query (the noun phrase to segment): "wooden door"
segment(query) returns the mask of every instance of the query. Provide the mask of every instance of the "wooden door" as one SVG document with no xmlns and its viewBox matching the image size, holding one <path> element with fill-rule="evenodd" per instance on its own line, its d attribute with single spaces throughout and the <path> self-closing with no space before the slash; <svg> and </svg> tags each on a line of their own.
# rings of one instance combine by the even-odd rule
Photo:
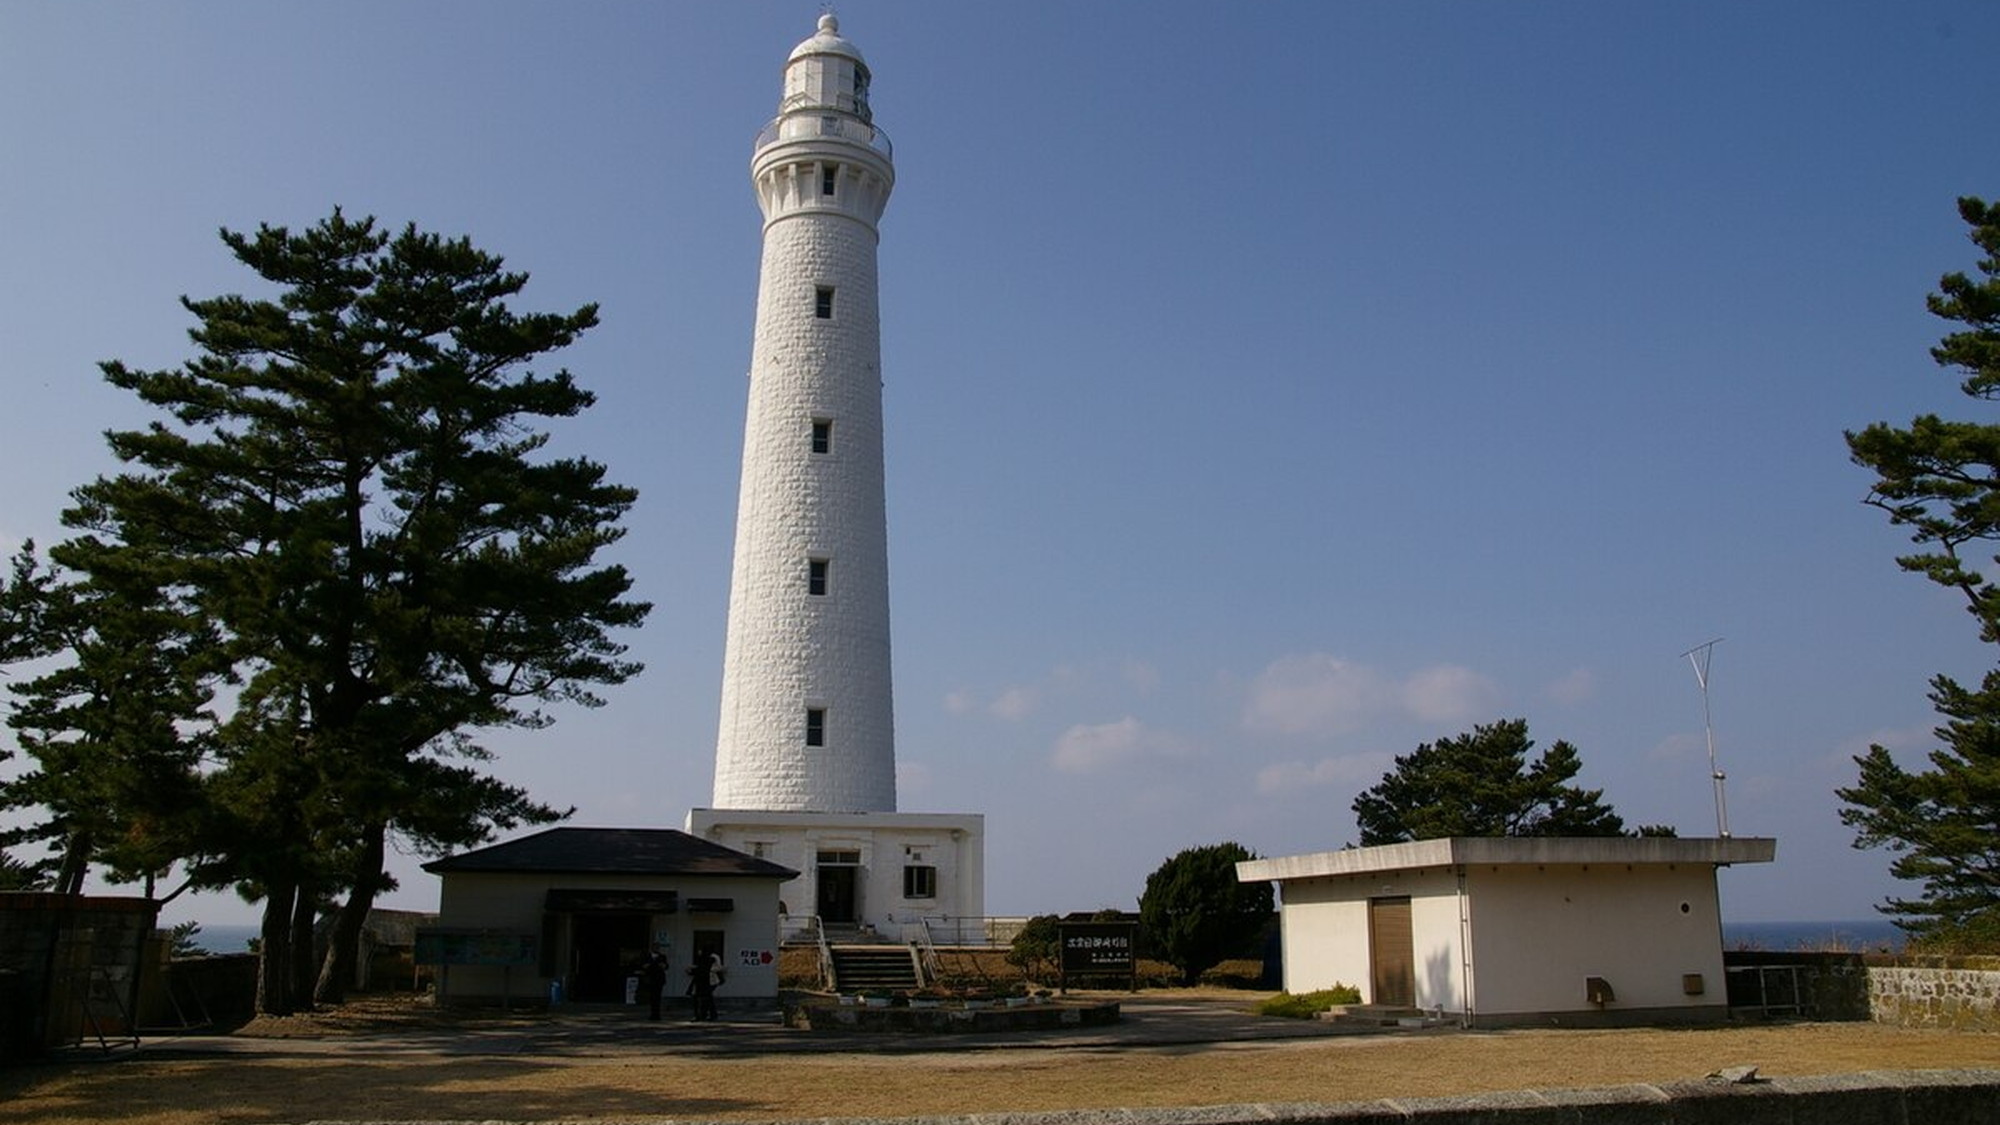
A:
<svg viewBox="0 0 2000 1125">
<path fill-rule="evenodd" d="M 1410 898 L 1404 897 L 1369 899 L 1369 919 L 1371 962 L 1371 1003 L 1409 1008 L 1415 1004 L 1413 939 Z"/>
</svg>

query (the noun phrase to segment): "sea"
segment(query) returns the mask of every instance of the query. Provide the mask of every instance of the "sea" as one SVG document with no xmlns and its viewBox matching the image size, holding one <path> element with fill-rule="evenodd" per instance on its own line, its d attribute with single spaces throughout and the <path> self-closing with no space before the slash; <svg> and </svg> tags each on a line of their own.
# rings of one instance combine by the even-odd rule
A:
<svg viewBox="0 0 2000 1125">
<path fill-rule="evenodd" d="M 1806 922 L 1732 922 L 1725 920 L 1722 927 L 1725 950 L 1747 950 L 1781 952 L 1808 951 L 1846 952 L 1901 952 L 1906 936 L 1889 919 L 1876 919 Z"/>
<path fill-rule="evenodd" d="M 199 923 L 199 929 L 193 936 L 193 944 L 209 954 L 225 954 L 242 953 L 249 950 L 251 941 L 260 934 L 260 926 L 253 924 L 219 924 Z"/>
<path fill-rule="evenodd" d="M 1723 922 L 1724 949 L 1784 952 L 1811 950 L 1863 952 L 1899 952 L 1904 945 L 1904 935 L 1889 919 L 1795 922 Z M 260 930 L 255 924 L 202 924 L 193 942 L 211 954 L 245 952 Z"/>
</svg>

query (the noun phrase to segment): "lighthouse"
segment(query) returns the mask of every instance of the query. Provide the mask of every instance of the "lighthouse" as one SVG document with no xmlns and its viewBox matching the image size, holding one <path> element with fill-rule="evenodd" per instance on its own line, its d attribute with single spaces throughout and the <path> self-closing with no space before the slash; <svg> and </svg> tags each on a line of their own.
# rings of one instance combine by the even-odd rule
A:
<svg viewBox="0 0 2000 1125">
<path fill-rule="evenodd" d="M 870 107 L 871 69 L 829 13 L 786 60 L 778 114 L 755 137 L 749 171 L 763 226 L 711 807 L 689 812 L 688 831 L 798 870 L 801 877 L 783 891 L 786 914 L 830 926 L 882 929 L 983 914 L 983 817 L 898 812 L 891 658 L 877 250 L 880 224 L 895 182 L 892 146 Z"/>
<path fill-rule="evenodd" d="M 867 65 L 829 13 L 788 61 L 779 116 L 760 132 L 752 152 L 752 181 L 765 222 L 750 375 L 713 797 L 719 807 L 832 812 L 896 810 L 877 271 L 878 226 L 895 180 L 889 140 L 872 122 Z"/>
</svg>

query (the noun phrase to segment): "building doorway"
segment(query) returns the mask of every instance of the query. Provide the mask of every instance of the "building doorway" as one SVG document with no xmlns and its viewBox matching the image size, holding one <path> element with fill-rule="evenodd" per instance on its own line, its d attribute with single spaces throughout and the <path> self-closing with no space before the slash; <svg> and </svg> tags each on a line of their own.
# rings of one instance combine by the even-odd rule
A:
<svg viewBox="0 0 2000 1125">
<path fill-rule="evenodd" d="M 643 913 L 601 912 L 578 912 L 571 916 L 571 953 L 570 994 L 575 1001 L 622 1003 L 625 997 L 625 979 L 648 951 L 650 915 Z"/>
<path fill-rule="evenodd" d="M 1415 1005 L 1413 936 L 1410 897 L 1401 897 L 1369 899 L 1369 925 L 1371 968 L 1371 1004 L 1410 1007 Z"/>
<path fill-rule="evenodd" d="M 817 856 L 817 879 L 816 910 L 823 924 L 852 925 L 858 919 L 859 851 L 820 851 Z"/>
</svg>

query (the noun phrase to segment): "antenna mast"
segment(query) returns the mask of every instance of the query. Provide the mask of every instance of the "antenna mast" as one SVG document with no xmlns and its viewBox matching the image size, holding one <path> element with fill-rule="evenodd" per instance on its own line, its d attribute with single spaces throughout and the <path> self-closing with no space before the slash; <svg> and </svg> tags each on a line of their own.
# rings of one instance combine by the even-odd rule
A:
<svg viewBox="0 0 2000 1125">
<path fill-rule="evenodd" d="M 1702 696 L 1708 756 L 1716 809 L 1718 836 L 1730 838 L 1725 791 L 1725 775 L 1717 764 L 1708 693 L 1709 669 L 1713 648 L 1724 638 L 1716 638 L 1683 653 L 1693 667 Z"/>
</svg>

